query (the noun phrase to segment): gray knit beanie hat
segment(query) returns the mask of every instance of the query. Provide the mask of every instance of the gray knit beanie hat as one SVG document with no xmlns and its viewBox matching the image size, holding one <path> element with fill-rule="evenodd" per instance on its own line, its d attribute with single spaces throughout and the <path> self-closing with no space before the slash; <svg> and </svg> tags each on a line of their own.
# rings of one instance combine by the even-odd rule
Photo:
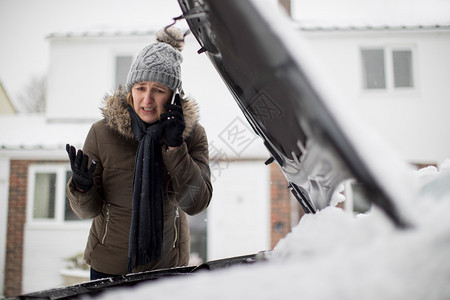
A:
<svg viewBox="0 0 450 300">
<path fill-rule="evenodd" d="M 156 42 L 147 46 L 141 51 L 132 65 L 128 74 L 126 85 L 127 91 L 130 92 L 132 87 L 135 83 L 147 81 L 154 81 L 166 85 L 170 90 L 174 91 L 177 89 L 181 90 L 182 83 L 181 78 L 181 69 L 180 65 L 183 60 L 181 53 L 184 46 L 184 36 L 180 29 L 172 26 L 161 30 L 156 34 Z"/>
</svg>

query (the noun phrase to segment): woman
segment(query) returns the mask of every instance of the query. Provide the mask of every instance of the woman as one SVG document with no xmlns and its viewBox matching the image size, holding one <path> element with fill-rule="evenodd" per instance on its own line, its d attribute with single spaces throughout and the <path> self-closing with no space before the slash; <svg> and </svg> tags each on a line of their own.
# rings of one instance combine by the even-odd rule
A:
<svg viewBox="0 0 450 300">
<path fill-rule="evenodd" d="M 197 104 L 191 99 L 185 98 L 181 88 L 180 65 L 182 60 L 181 51 L 184 43 L 182 34 L 178 29 L 171 27 L 157 33 L 157 42 L 144 48 L 131 66 L 125 88 L 120 88 L 112 95 L 107 95 L 102 109 L 103 119 L 93 124 L 87 136 L 82 150 L 77 151 L 73 146 L 67 145 L 73 175 L 67 185 L 66 192 L 72 208 L 80 218 L 94 218 L 83 258 L 91 267 L 91 279 L 95 279 L 149 270 L 187 265 L 189 260 L 189 230 L 186 214 L 194 215 L 206 209 L 212 196 L 207 139 L 204 129 L 198 122 Z M 181 90 L 181 97 L 176 91 Z"/>
</svg>

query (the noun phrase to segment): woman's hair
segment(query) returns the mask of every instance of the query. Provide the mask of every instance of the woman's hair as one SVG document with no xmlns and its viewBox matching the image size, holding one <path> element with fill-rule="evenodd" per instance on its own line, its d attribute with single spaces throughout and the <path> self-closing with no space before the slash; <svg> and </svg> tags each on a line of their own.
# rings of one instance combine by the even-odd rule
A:
<svg viewBox="0 0 450 300">
<path fill-rule="evenodd" d="M 129 91 L 127 96 L 126 99 L 127 104 L 128 104 L 134 108 L 133 101 L 133 99 L 131 91 Z"/>
</svg>

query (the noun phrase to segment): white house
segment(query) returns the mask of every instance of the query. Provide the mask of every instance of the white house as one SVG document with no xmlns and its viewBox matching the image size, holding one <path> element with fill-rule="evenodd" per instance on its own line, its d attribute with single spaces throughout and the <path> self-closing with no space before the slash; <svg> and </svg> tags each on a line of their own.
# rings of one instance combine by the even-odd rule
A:
<svg viewBox="0 0 450 300">
<path fill-rule="evenodd" d="M 346 104 L 358 113 L 360 117 L 369 127 L 373 129 L 406 161 L 416 164 L 438 164 L 450 157 L 450 120 L 447 115 L 450 108 L 450 87 L 448 83 L 450 76 L 450 17 L 448 23 L 411 23 L 400 25 L 396 23 L 375 23 L 369 24 L 341 22 L 321 24 L 310 22 L 299 23 L 300 32 L 310 44 L 318 66 L 319 64 L 346 100 Z"/>
<path fill-rule="evenodd" d="M 114 90 L 123 80 L 131 61 L 144 46 L 153 41 L 157 28 L 134 29 L 112 28 L 104 31 L 87 31 L 52 33 L 47 38 L 50 48 L 50 63 L 48 71 L 47 109 L 45 115 L 25 116 L 0 116 L 0 214 L 0 239 L 5 245 L 0 252 L 0 289 L 8 296 L 63 285 L 61 272 L 65 267 L 65 259 L 83 251 L 90 222 L 73 220 L 73 215 L 65 206 L 64 186 L 70 171 L 65 148 L 66 142 L 81 147 L 91 123 L 101 117 L 99 108 L 105 93 Z M 450 48 L 450 25 L 443 23 L 428 24 L 410 23 L 404 26 L 388 22 L 368 24 L 301 20 L 297 21 L 298 33 L 310 48 L 317 65 L 325 71 L 327 78 L 346 97 L 347 103 L 341 103 L 356 111 L 368 125 L 379 133 L 404 160 L 417 164 L 438 164 L 450 156 L 449 128 L 450 122 L 446 115 L 449 110 Z M 269 156 L 258 137 L 254 135 L 219 77 L 205 56 L 197 53 L 199 46 L 192 35 L 187 37 L 183 57 L 183 85 L 186 92 L 198 100 L 201 113 L 201 123 L 205 126 L 209 141 L 214 190 L 213 200 L 206 213 L 192 220 L 193 232 L 205 232 L 207 225 L 207 238 L 193 234 L 193 242 L 206 247 L 208 260 L 271 249 L 277 240 L 291 228 L 290 220 L 298 221 L 298 217 L 275 215 L 273 207 L 279 199 L 290 215 L 289 195 L 275 165 L 265 166 L 264 162 Z M 246 142 L 236 144 L 236 133 Z"/>
</svg>

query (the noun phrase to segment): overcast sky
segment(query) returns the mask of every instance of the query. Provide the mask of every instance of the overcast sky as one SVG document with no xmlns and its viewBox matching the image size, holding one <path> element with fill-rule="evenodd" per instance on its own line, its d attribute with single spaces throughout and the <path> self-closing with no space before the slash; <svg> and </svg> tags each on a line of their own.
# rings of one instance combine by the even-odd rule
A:
<svg viewBox="0 0 450 300">
<path fill-rule="evenodd" d="M 176 0 L 22 0 L 0 0 L 0 36 L 1 40 L 0 55 L 0 80 L 13 102 L 28 84 L 34 76 L 41 76 L 46 73 L 48 62 L 48 44 L 45 38 L 50 32 L 60 32 L 108 29 L 112 27 L 119 28 L 124 27 L 128 28 L 145 26 L 158 28 L 171 22 L 172 18 L 180 15 L 181 11 Z M 293 18 L 332 20 L 356 20 L 369 22 L 377 18 L 387 22 L 408 22 L 415 21 L 425 23 L 432 21 L 449 23 L 450 17 L 450 0 L 444 0 L 296 0 L 292 0 Z M 277 0 L 266 0 L 272 6 Z"/>
</svg>

